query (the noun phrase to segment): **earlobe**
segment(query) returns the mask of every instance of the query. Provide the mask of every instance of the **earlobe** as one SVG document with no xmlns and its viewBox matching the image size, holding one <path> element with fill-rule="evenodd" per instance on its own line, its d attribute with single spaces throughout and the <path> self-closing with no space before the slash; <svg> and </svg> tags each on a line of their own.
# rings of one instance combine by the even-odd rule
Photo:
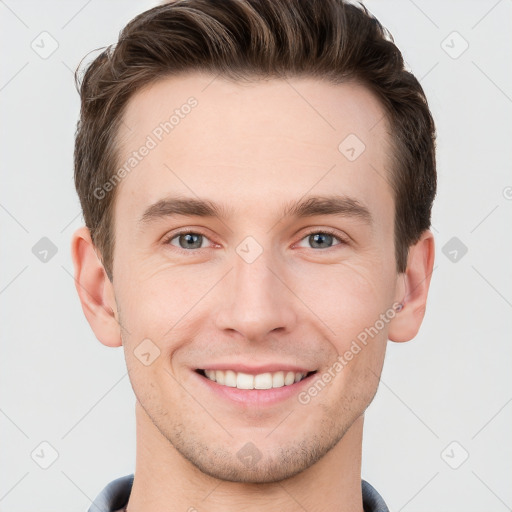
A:
<svg viewBox="0 0 512 512">
<path fill-rule="evenodd" d="M 399 287 L 402 295 L 398 301 L 402 306 L 389 325 L 388 337 L 390 341 L 401 342 L 408 341 L 414 338 L 419 330 L 425 314 L 427 298 L 434 264 L 435 250 L 434 238 L 431 230 L 426 230 L 416 244 L 410 247 L 409 251 L 407 269 L 399 278 L 404 280 L 403 286 Z"/>
<path fill-rule="evenodd" d="M 104 345 L 114 347 L 122 345 L 120 326 L 118 321 L 113 286 L 107 276 L 102 263 L 98 257 L 88 228 L 82 226 L 72 235 L 71 250 L 74 268 L 75 286 L 86 318 L 97 338 Z"/>
</svg>

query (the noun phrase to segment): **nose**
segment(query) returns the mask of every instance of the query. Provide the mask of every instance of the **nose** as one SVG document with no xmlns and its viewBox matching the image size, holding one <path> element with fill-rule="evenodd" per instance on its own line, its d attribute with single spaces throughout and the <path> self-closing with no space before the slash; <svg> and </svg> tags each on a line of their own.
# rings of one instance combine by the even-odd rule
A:
<svg viewBox="0 0 512 512">
<path fill-rule="evenodd" d="M 245 262 L 238 254 L 234 253 L 234 267 L 223 284 L 221 300 L 222 304 L 216 319 L 217 327 L 222 330 L 235 331 L 250 342 L 255 342 L 263 340 L 271 333 L 279 331 L 290 332 L 297 321 L 296 302 L 293 292 L 289 289 L 282 263 L 278 262 L 270 255 L 270 251 L 265 251 L 252 263 Z"/>
</svg>

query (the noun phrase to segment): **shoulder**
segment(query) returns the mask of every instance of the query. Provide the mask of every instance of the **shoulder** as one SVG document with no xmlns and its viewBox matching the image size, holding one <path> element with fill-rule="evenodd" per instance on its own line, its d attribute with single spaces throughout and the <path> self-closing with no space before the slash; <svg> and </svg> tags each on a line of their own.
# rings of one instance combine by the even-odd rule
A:
<svg viewBox="0 0 512 512">
<path fill-rule="evenodd" d="M 134 478 L 134 474 L 133 473 L 116 479 L 107 484 L 93 502 L 88 512 L 115 512 L 123 509 L 127 503 L 129 498 Z"/>
<path fill-rule="evenodd" d="M 364 480 L 362 480 L 362 486 L 363 506 L 364 512 L 390 512 L 383 498 L 373 486 Z"/>
</svg>

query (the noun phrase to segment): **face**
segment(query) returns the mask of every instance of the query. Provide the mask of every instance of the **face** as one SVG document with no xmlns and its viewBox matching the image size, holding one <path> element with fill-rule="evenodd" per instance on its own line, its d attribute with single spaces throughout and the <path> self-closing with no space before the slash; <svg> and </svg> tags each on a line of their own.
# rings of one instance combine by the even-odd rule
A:
<svg viewBox="0 0 512 512">
<path fill-rule="evenodd" d="M 120 136 L 120 163 L 125 164 L 136 150 L 136 161 L 116 188 L 113 284 L 129 376 L 138 401 L 148 419 L 179 453 L 203 472 L 221 479 L 244 482 L 268 482 L 290 477 L 311 466 L 335 446 L 370 403 L 376 390 L 385 352 L 390 307 L 398 299 L 393 240 L 394 202 L 389 182 L 387 129 L 382 108 L 369 91 L 356 84 L 332 85 L 308 78 L 239 84 L 199 73 L 162 80 L 136 94 L 129 102 Z"/>
</svg>

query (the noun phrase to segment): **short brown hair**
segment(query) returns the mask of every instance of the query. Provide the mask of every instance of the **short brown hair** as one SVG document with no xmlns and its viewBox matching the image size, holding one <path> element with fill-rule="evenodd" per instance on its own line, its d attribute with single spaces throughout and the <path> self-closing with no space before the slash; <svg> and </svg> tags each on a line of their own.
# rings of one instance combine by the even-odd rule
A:
<svg viewBox="0 0 512 512">
<path fill-rule="evenodd" d="M 127 24 L 120 34 L 117 44 L 109 46 L 87 66 L 80 84 L 78 67 L 74 77 L 81 97 L 81 110 L 75 140 L 74 177 L 86 224 L 99 251 L 108 277 L 112 280 L 115 190 L 99 199 L 94 191 L 103 186 L 115 173 L 118 162 L 116 138 L 128 100 L 144 86 L 180 72 L 204 71 L 233 80 L 244 80 L 261 78 L 312 77 L 336 83 L 354 81 L 368 88 L 377 96 L 385 110 L 389 124 L 393 160 L 390 180 L 395 200 L 394 238 L 397 273 L 405 272 L 409 247 L 418 241 L 423 231 L 430 227 L 431 208 L 436 192 L 435 127 L 423 89 L 417 79 L 405 69 L 402 56 L 388 31 L 362 6 L 340 0 L 175 0 L 143 12 Z"/>
</svg>

